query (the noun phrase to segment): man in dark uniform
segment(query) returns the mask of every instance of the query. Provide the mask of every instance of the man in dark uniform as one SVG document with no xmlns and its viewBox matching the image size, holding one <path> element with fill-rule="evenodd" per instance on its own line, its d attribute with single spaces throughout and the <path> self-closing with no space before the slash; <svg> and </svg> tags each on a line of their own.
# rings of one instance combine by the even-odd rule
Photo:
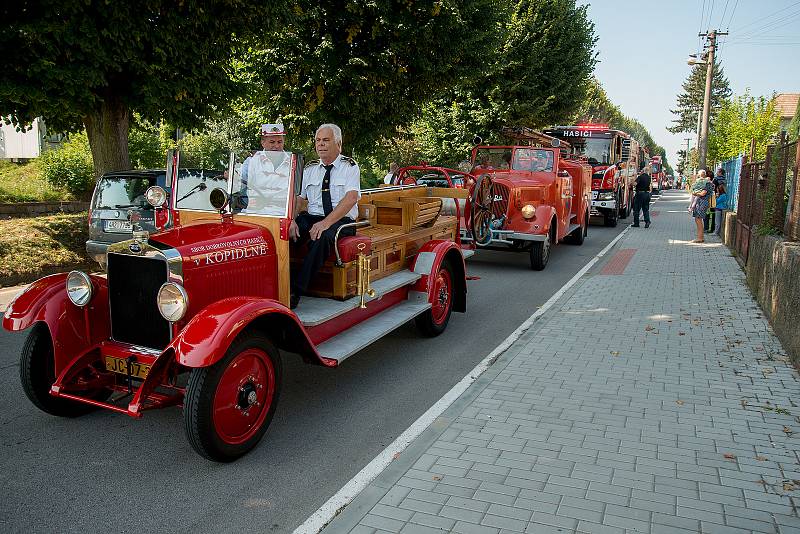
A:
<svg viewBox="0 0 800 534">
<path fill-rule="evenodd" d="M 639 220 L 640 210 L 644 212 L 645 229 L 650 227 L 650 217 L 649 210 L 652 185 L 652 181 L 650 176 L 648 167 L 646 165 L 641 171 L 635 182 L 634 213 L 634 222 L 631 227 L 640 227 Z"/>
<path fill-rule="evenodd" d="M 354 222 L 358 215 L 357 203 L 360 196 L 360 170 L 354 159 L 341 155 L 342 143 L 341 129 L 336 124 L 323 124 L 317 130 L 315 137 L 315 148 L 320 159 L 309 163 L 305 168 L 303 174 L 303 181 L 299 197 L 308 201 L 308 209 L 294 218 L 289 228 L 290 237 L 294 240 L 309 241 L 308 250 L 299 273 L 292 277 L 291 308 L 295 308 L 298 304 L 301 296 L 308 288 L 311 281 L 331 252 L 337 230 L 344 224 Z M 346 228 L 340 233 L 340 237 L 355 235 L 355 228 Z"/>
</svg>

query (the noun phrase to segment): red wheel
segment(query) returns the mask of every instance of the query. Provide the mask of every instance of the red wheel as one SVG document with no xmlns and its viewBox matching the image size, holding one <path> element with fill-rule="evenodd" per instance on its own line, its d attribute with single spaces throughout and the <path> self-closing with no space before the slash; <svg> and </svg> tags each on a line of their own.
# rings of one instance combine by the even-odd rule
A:
<svg viewBox="0 0 800 534">
<path fill-rule="evenodd" d="M 228 350 L 224 358 L 211 367 L 193 370 L 187 386 L 184 411 L 185 425 L 188 439 L 197 452 L 209 459 L 224 462 L 231 461 L 246 453 L 259 442 L 270 423 L 276 407 L 281 383 L 281 364 L 277 351 L 268 339 L 258 334 L 245 334 L 236 340 Z"/>
<path fill-rule="evenodd" d="M 432 303 L 431 309 L 422 314 L 415 319 L 416 325 L 424 335 L 432 337 L 441 334 L 445 329 L 449 321 L 452 309 L 453 291 L 453 278 L 452 269 L 446 261 L 442 265 L 431 282 L 434 299 Z"/>
</svg>

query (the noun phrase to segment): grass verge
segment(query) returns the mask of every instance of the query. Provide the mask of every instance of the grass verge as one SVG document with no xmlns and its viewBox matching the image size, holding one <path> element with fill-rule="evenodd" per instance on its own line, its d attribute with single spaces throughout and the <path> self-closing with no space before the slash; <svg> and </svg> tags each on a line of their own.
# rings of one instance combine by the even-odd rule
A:
<svg viewBox="0 0 800 534">
<path fill-rule="evenodd" d="M 81 268 L 94 270 L 100 267 L 87 257 L 85 251 L 85 243 L 88 238 L 87 212 L 72 214 L 62 214 L 28 218 L 17 218 L 0 221 L 0 287 L 12 286 L 31 282 L 45 275 Z"/>
<path fill-rule="evenodd" d="M 11 203 L 30 202 L 74 200 L 68 193 L 54 188 L 44 179 L 40 170 L 38 161 L 35 160 L 27 163 L 21 164 L 0 160 L 0 203 Z"/>
</svg>

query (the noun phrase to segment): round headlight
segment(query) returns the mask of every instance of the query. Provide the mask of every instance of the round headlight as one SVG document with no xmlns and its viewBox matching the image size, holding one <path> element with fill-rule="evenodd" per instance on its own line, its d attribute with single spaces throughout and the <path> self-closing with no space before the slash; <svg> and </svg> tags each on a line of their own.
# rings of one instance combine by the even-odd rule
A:
<svg viewBox="0 0 800 534">
<path fill-rule="evenodd" d="M 522 216 L 526 219 L 530 219 L 534 217 L 535 213 L 535 208 L 532 204 L 527 204 L 522 208 L 521 212 Z"/>
<path fill-rule="evenodd" d="M 155 207 L 159 207 L 163 206 L 166 202 L 167 196 L 166 191 L 162 187 L 158 186 L 152 186 L 147 189 L 145 193 L 145 197 L 147 201 L 151 206 Z"/>
<path fill-rule="evenodd" d="M 72 303 L 79 307 L 83 307 L 88 303 L 92 296 L 93 290 L 92 282 L 86 273 L 79 271 L 71 271 L 68 275 L 66 281 L 66 288 L 67 294 Z"/>
<path fill-rule="evenodd" d="M 173 282 L 167 282 L 160 287 L 157 296 L 157 305 L 160 313 L 166 320 L 173 323 L 178 321 L 184 316 L 188 306 L 188 297 L 183 287 Z"/>
</svg>

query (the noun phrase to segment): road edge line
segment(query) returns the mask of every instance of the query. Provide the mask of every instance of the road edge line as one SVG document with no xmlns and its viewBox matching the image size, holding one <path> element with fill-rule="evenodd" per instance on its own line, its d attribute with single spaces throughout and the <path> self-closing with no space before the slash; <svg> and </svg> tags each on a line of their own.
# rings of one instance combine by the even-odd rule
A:
<svg viewBox="0 0 800 534">
<path fill-rule="evenodd" d="M 610 242 L 540 307 L 464 377 L 351 479 L 335 494 L 294 530 L 292 534 L 317 534 L 348 505 L 392 462 L 396 455 L 400 454 L 416 438 L 489 368 L 491 364 L 540 318 L 601 258 L 629 231 L 629 225 Z"/>
</svg>

